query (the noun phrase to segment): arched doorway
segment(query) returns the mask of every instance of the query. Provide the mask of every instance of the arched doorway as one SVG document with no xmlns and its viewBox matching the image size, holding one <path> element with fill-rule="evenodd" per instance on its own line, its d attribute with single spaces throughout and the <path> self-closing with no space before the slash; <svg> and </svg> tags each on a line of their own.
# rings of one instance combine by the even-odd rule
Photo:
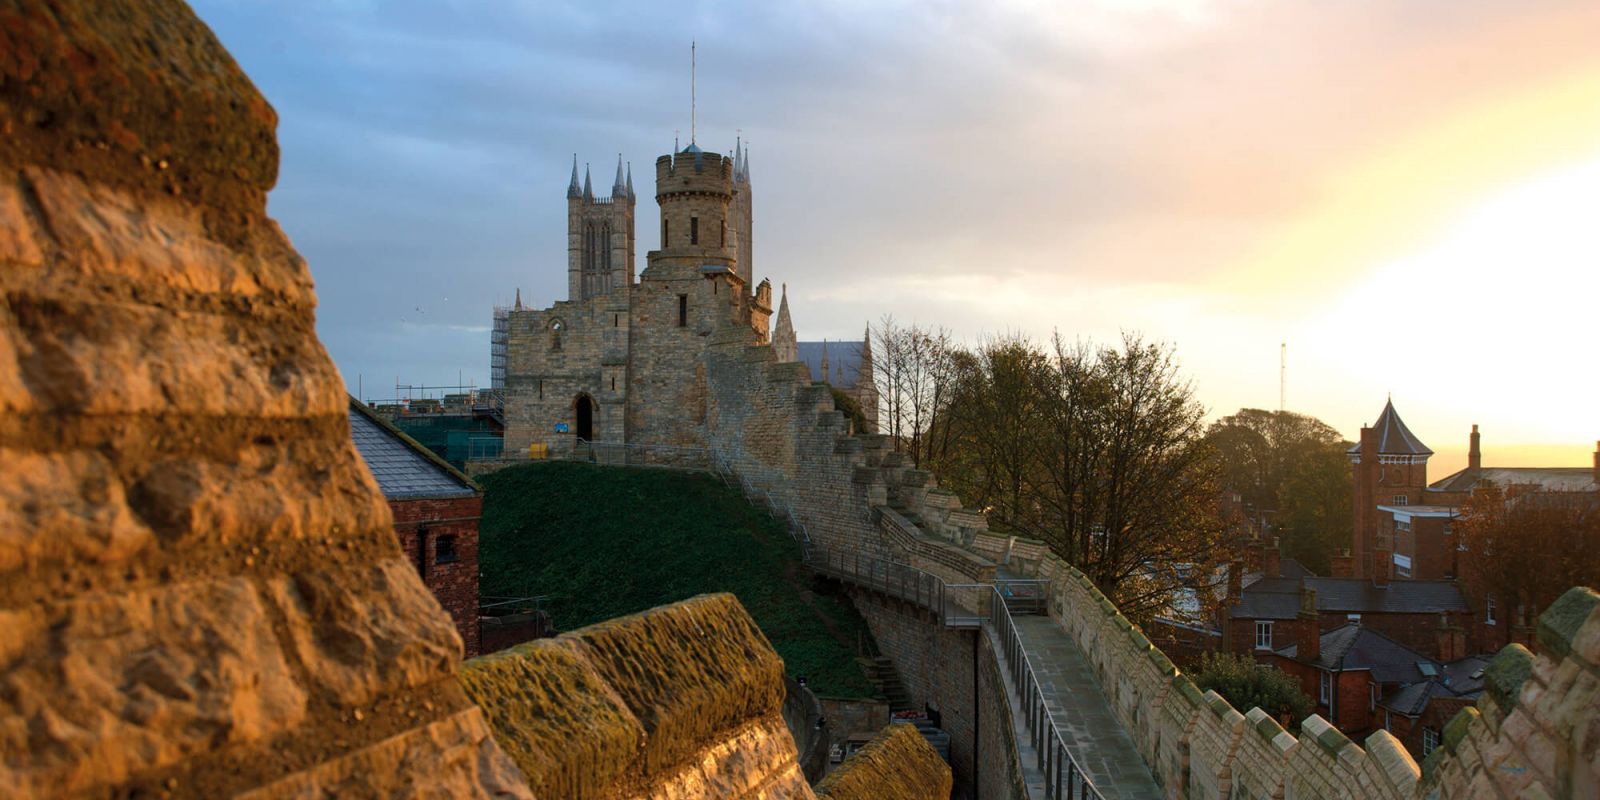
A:
<svg viewBox="0 0 1600 800">
<path fill-rule="evenodd" d="M 593 401 L 587 394 L 580 394 L 575 401 L 576 431 L 577 438 L 581 441 L 593 441 Z"/>
</svg>

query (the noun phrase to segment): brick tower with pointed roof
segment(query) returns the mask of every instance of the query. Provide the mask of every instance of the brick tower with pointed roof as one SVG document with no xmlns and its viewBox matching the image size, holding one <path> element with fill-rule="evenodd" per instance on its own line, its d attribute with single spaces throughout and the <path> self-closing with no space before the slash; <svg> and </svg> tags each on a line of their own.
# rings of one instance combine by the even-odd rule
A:
<svg viewBox="0 0 1600 800">
<path fill-rule="evenodd" d="M 1427 461 L 1434 453 L 1411 432 L 1395 409 L 1391 400 L 1387 402 L 1377 421 L 1370 427 L 1362 426 L 1359 442 L 1348 450 L 1353 470 L 1354 533 L 1352 543 L 1353 569 L 1356 577 L 1371 577 L 1381 584 L 1386 583 L 1392 568 L 1393 543 L 1379 536 L 1380 514 L 1377 505 L 1415 505 L 1423 503 L 1423 493 L 1427 485 Z"/>
</svg>

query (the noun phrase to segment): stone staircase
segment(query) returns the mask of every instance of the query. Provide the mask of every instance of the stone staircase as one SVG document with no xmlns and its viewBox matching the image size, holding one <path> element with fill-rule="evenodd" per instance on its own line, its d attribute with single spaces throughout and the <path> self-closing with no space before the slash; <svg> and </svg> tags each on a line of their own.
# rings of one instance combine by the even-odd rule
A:
<svg viewBox="0 0 1600 800">
<path fill-rule="evenodd" d="M 857 659 L 865 675 L 887 701 L 891 712 L 910 711 L 919 710 L 912 704 L 909 694 L 904 687 L 889 657 L 880 655 L 869 658 L 863 657 Z"/>
</svg>

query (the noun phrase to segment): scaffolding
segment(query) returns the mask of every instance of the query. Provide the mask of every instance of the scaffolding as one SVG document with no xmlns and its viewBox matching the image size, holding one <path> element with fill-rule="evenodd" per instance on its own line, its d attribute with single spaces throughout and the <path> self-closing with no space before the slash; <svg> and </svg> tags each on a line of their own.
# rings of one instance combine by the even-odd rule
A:
<svg viewBox="0 0 1600 800">
<path fill-rule="evenodd" d="M 493 309 L 493 325 L 491 331 L 491 345 L 490 360 L 491 390 L 503 390 L 505 386 L 510 307 L 496 306 Z"/>
</svg>

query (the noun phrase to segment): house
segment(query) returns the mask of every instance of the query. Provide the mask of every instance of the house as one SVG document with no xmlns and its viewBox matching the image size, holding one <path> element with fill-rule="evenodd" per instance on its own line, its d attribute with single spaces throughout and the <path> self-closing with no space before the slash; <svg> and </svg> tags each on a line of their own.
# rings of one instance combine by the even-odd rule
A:
<svg viewBox="0 0 1600 800">
<path fill-rule="evenodd" d="M 481 488 L 464 474 L 384 420 L 358 400 L 350 398 L 349 417 L 353 442 L 388 502 L 393 515 L 395 530 L 405 555 L 454 622 L 462 641 L 467 658 L 480 653 L 478 614 L 478 528 L 483 502 Z"/>
<path fill-rule="evenodd" d="M 1347 735 L 1359 739 L 1381 727 L 1399 739 L 1419 761 L 1437 746 L 1445 723 L 1464 706 L 1475 703 L 1483 687 L 1482 677 L 1487 658 L 1446 653 L 1450 659 L 1433 658 L 1354 620 L 1328 632 L 1312 636 L 1310 627 L 1294 627 L 1294 642 L 1260 659 L 1298 679 L 1305 694 L 1314 700 L 1314 710 Z M 1304 603 L 1316 603 L 1308 589 Z M 1454 626 L 1443 621 L 1441 628 L 1449 632 Z"/>
</svg>

